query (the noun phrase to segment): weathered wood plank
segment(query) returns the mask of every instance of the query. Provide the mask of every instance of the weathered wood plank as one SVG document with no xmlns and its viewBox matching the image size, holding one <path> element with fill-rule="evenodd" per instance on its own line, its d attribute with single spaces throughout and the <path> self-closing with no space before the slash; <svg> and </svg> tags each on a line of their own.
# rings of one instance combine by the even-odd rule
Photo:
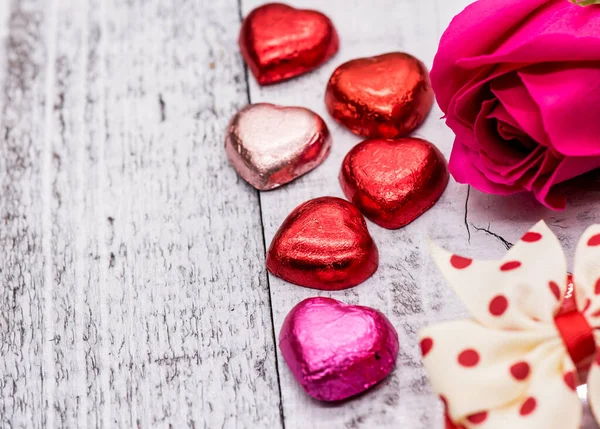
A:
<svg viewBox="0 0 600 429">
<path fill-rule="evenodd" d="M 107 266 L 111 266 L 108 248 L 111 222 L 105 212 L 105 202 L 107 184 L 104 178 L 106 173 L 105 152 L 106 142 L 110 135 L 106 121 L 107 97 L 106 97 L 108 33 L 106 2 L 102 0 L 90 0 L 87 5 L 88 11 L 88 34 L 83 36 L 82 44 L 87 46 L 87 61 L 81 60 L 87 66 L 85 84 L 86 89 L 85 120 L 87 124 L 83 137 L 85 144 L 84 161 L 88 167 L 83 170 L 88 172 L 88 186 L 86 193 L 84 218 L 89 220 L 89 228 L 84 253 L 89 259 L 89 269 L 84 281 L 87 287 L 86 300 L 88 312 L 85 325 L 86 351 L 86 366 L 88 385 L 88 426 L 104 427 L 113 425 L 119 419 L 113 417 L 113 409 L 120 411 L 118 407 L 112 405 L 111 394 L 111 387 L 114 383 L 110 350 L 110 343 L 115 340 L 109 336 L 108 327 L 110 323 L 108 303 Z"/>
<path fill-rule="evenodd" d="M 440 425 L 438 400 L 431 394 L 421 365 L 416 332 L 433 314 L 450 318 L 448 311 L 441 313 L 450 296 L 427 256 L 425 238 L 427 234 L 455 242 L 466 242 L 466 232 L 462 229 L 467 188 L 451 183 L 441 201 L 428 213 L 406 228 L 396 231 L 387 231 L 369 222 L 369 228 L 380 249 L 380 268 L 372 278 L 358 287 L 344 292 L 322 293 L 288 284 L 270 276 L 275 326 L 278 331 L 287 312 L 300 300 L 309 296 L 326 295 L 348 302 L 372 306 L 382 310 L 390 319 L 400 334 L 401 350 L 397 368 L 389 378 L 368 394 L 339 406 L 327 406 L 311 400 L 301 391 L 285 364 L 279 363 L 285 420 L 288 429 L 305 427 L 305 422 L 309 420 L 314 428 L 345 427 L 352 428 L 389 427 L 432 428 Z M 281 104 L 307 106 L 322 115 L 330 127 L 333 137 L 333 147 L 329 159 L 314 172 L 279 190 L 261 194 L 267 244 L 287 214 L 297 205 L 308 199 L 324 195 L 342 196 L 337 177 L 343 156 L 360 139 L 336 124 L 327 114 L 323 100 L 326 83 L 334 67 L 349 59 L 400 50 L 414 54 L 430 66 L 434 55 L 441 26 L 435 2 L 379 1 L 376 8 L 370 2 L 298 0 L 289 2 L 298 7 L 319 9 L 332 18 L 340 32 L 341 48 L 337 56 L 317 71 L 295 80 L 276 86 L 261 88 L 250 78 L 251 102 L 269 101 Z M 452 140 L 449 132 L 439 120 L 441 113 L 436 109 L 416 134 L 434 142 L 448 156 Z M 243 0 L 245 15 L 261 1 Z M 454 306 L 450 313 L 459 314 L 462 308 Z"/>
<path fill-rule="evenodd" d="M 109 243 L 108 304 L 110 311 L 109 337 L 115 338 L 114 354 L 123 347 L 121 367 L 113 366 L 127 381 L 115 389 L 115 398 L 131 402 L 131 423 L 146 427 L 168 423 L 174 426 L 234 427 L 243 423 L 259 427 L 276 427 L 279 423 L 277 380 L 275 370 L 263 252 L 256 195 L 249 187 L 236 187 L 237 176 L 229 170 L 222 148 L 224 127 L 232 113 L 244 103 L 246 91 L 240 59 L 236 53 L 237 21 L 236 3 L 187 1 L 169 5 L 158 0 L 123 9 L 122 2 L 113 2 L 108 13 L 109 45 L 117 48 L 107 55 L 107 125 L 110 136 L 105 149 L 107 167 L 105 213 L 115 232 Z M 125 307 L 124 327 L 112 324 L 112 310 Z"/>
<path fill-rule="evenodd" d="M 48 378 L 46 398 L 48 403 L 46 427 L 87 427 L 86 413 L 88 408 L 84 334 L 84 316 L 90 312 L 86 307 L 84 274 L 88 271 L 87 260 L 83 254 L 83 242 L 86 238 L 88 226 L 85 220 L 83 190 L 88 184 L 84 171 L 86 167 L 84 160 L 86 123 L 84 119 L 87 50 L 84 42 L 87 36 L 87 1 L 82 1 L 75 5 L 64 3 L 48 2 L 45 16 L 48 21 L 48 28 L 45 43 L 48 50 L 48 60 L 46 64 L 46 122 L 44 126 L 44 150 L 42 155 L 45 203 L 46 211 L 43 218 L 46 223 L 43 247 L 45 251 L 44 258 L 49 272 L 45 273 L 44 290 L 47 297 L 45 329 L 51 341 L 45 342 L 44 361 L 48 369 Z"/>
<path fill-rule="evenodd" d="M 281 426 L 278 384 L 257 192 L 240 182 L 227 163 L 223 147 L 223 131 L 230 116 L 247 101 L 244 71 L 236 46 L 239 19 L 237 2 L 181 1 L 171 5 L 160 1 L 130 2 L 94 0 L 54 2 L 24 0 L 11 2 L 2 109 L 2 142 L 0 146 L 1 213 L 0 294 L 0 423 L 10 427 L 241 427 L 272 428 Z"/>
<path fill-rule="evenodd" d="M 275 328 L 279 329 L 288 310 L 303 298 L 318 295 L 330 296 L 348 302 L 369 305 L 384 311 L 399 331 L 401 348 L 398 366 L 392 376 L 371 392 L 341 405 L 327 406 L 311 400 L 304 394 L 279 356 L 285 422 L 287 428 L 302 428 L 309 420 L 314 428 L 343 427 L 353 428 L 388 427 L 432 428 L 442 427 L 440 403 L 430 390 L 421 366 L 416 331 L 425 324 L 440 320 L 452 319 L 465 314 L 464 308 L 442 279 L 428 255 L 425 239 L 428 235 L 441 244 L 456 251 L 483 257 L 499 257 L 505 250 L 503 241 L 480 228 L 485 228 L 514 242 L 536 219 L 545 218 L 557 227 L 571 253 L 577 236 L 586 225 L 598 220 L 592 202 L 598 198 L 598 182 L 593 182 L 584 196 L 573 197 L 568 216 L 545 211 L 525 196 L 506 198 L 487 196 L 451 181 L 447 191 L 435 207 L 411 225 L 397 231 L 387 231 L 369 222 L 369 228 L 379 247 L 381 258 L 379 271 L 372 278 L 357 288 L 344 292 L 326 293 L 297 287 L 270 276 Z M 250 77 L 251 102 L 263 101 L 309 107 L 323 116 L 330 126 L 334 141 L 331 156 L 320 168 L 282 189 L 260 194 L 267 244 L 287 214 L 297 205 L 308 199 L 324 195 L 342 196 L 337 180 L 341 161 L 351 146 L 361 140 L 333 122 L 324 109 L 323 94 L 328 77 L 337 65 L 352 58 L 373 55 L 394 50 L 403 50 L 418 56 L 431 66 L 439 38 L 453 16 L 469 4 L 469 0 L 422 2 L 380 0 L 375 8 L 370 2 L 298 0 L 289 2 L 295 6 L 322 10 L 334 20 L 341 37 L 341 52 L 322 68 L 304 77 L 275 86 L 262 88 Z M 454 137 L 441 120 L 442 113 L 436 106 L 429 118 L 415 134 L 434 142 L 448 157 Z M 256 0 L 242 0 L 244 15 L 263 2 Z M 591 422 L 588 411 L 585 427 L 596 427 Z M 560 232 L 568 226 L 568 234 Z"/>
<path fill-rule="evenodd" d="M 2 84 L 2 128 L 0 150 L 1 194 L 0 203 L 0 249 L 0 277 L 2 286 L 0 292 L 0 420 L 3 426 L 22 427 L 32 426 L 39 427 L 46 423 L 46 406 L 48 365 L 43 360 L 46 342 L 51 344 L 43 325 L 47 320 L 44 292 L 45 261 L 42 242 L 44 234 L 43 207 L 43 175 L 40 161 L 42 157 L 44 136 L 45 112 L 44 86 L 46 74 L 44 65 L 47 58 L 43 1 L 14 1 L 2 6 L 8 15 L 5 49 L 2 56 L 3 79 Z"/>
<path fill-rule="evenodd" d="M 105 149 L 106 163 L 104 213 L 109 224 L 107 290 L 108 330 L 115 383 L 110 402 L 123 404 L 123 412 L 114 419 L 124 426 L 139 424 L 144 428 L 156 425 L 223 427 L 234 427 L 242 422 L 259 427 L 276 427 L 279 422 L 277 388 L 266 286 L 256 194 L 248 187 L 236 187 L 237 177 L 228 168 L 222 148 L 222 133 L 229 117 L 244 102 L 245 88 L 242 65 L 236 53 L 237 15 L 236 2 L 181 2 L 167 6 L 159 0 L 130 5 L 115 1 L 107 8 L 108 33 L 106 118 L 108 138 Z"/>
<path fill-rule="evenodd" d="M 223 131 L 230 116 L 247 101 L 244 71 L 236 46 L 239 21 L 237 1 L 182 0 L 178 2 L 99 0 L 15 0 L 0 2 L 0 282 L 0 427 L 233 427 L 281 428 L 280 405 L 286 427 L 406 427 L 418 429 L 440 427 L 440 406 L 427 384 L 421 366 L 415 331 L 426 323 L 463 315 L 462 306 L 440 277 L 427 254 L 424 238 L 427 234 L 454 251 L 495 258 L 533 222 L 545 217 L 572 254 L 579 232 L 600 218 L 594 209 L 600 190 L 597 174 L 585 178 L 587 192 L 572 194 L 570 210 L 559 214 L 543 210 L 528 197 L 501 198 L 485 195 L 452 182 L 438 205 L 412 225 L 394 232 L 368 224 L 381 252 L 381 268 L 371 280 L 349 292 L 323 293 L 300 288 L 271 277 L 271 316 L 258 195 L 232 172 L 222 148 Z M 307 199 L 323 195 L 342 195 L 336 178 L 342 158 L 359 139 L 334 123 L 325 112 L 322 94 L 331 71 L 344 60 L 395 50 L 410 51 L 430 65 L 442 29 L 469 0 L 419 2 L 382 0 L 378 2 L 294 0 L 296 6 L 321 9 L 334 19 L 342 37 L 341 53 L 317 72 L 283 84 L 261 89 L 250 76 L 250 100 L 309 106 L 327 119 L 335 139 L 332 155 L 322 167 L 285 188 L 260 195 L 267 244 L 288 212 Z M 377 307 L 389 316 L 401 336 L 401 356 L 394 374 L 370 393 L 338 406 L 325 406 L 306 397 L 280 359 L 279 368 L 284 404 L 280 403 L 271 317 L 277 332 L 288 310 L 300 300 L 317 294 Z M 448 155 L 453 139 L 437 108 L 417 134 L 434 142 Z M 262 1 L 241 0 L 244 15 Z M 585 428 L 596 428 L 587 412 Z"/>
</svg>

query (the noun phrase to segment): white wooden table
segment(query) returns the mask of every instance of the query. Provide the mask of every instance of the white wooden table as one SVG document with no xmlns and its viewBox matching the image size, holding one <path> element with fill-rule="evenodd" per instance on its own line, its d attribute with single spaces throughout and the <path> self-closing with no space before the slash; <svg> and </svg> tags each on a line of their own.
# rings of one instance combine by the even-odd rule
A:
<svg viewBox="0 0 600 429">
<path fill-rule="evenodd" d="M 342 196 L 336 177 L 344 154 L 360 139 L 334 123 L 325 111 L 323 96 L 327 79 L 336 66 L 352 58 L 399 50 L 413 53 L 430 66 L 443 28 L 469 0 L 289 0 L 290 5 L 320 9 L 333 19 L 341 36 L 341 51 L 319 70 L 286 83 L 261 89 L 246 71 L 236 46 L 241 17 L 263 2 L 255 0 L 0 0 L 0 428 L 288 428 L 395 428 L 422 429 L 441 428 L 441 406 L 432 393 L 420 364 L 416 333 L 426 323 L 463 316 L 463 308 L 441 279 L 426 252 L 426 235 L 452 250 L 479 257 L 497 257 L 540 217 L 547 220 L 571 254 L 578 236 L 588 224 L 598 221 L 599 175 L 589 176 L 564 213 L 548 212 L 527 196 L 504 198 L 484 195 L 452 182 L 438 205 L 405 229 L 389 231 L 368 223 L 382 255 L 379 271 L 364 284 L 344 292 L 322 293 L 288 284 L 266 274 L 264 252 L 283 219 L 295 206 L 311 198 L 326 195 Z M 311 400 L 296 383 L 278 352 L 277 335 L 285 315 L 299 300 L 317 294 L 381 309 L 400 332 L 401 349 L 397 367 L 390 377 L 370 392 L 344 404 L 328 405 Z M 323 166 L 282 189 L 260 194 L 237 177 L 227 161 L 223 147 L 223 131 L 231 115 L 250 101 L 310 107 L 325 118 L 333 134 L 333 151 Z M 433 142 L 448 156 L 454 139 L 436 108 L 416 134 Z"/>
</svg>

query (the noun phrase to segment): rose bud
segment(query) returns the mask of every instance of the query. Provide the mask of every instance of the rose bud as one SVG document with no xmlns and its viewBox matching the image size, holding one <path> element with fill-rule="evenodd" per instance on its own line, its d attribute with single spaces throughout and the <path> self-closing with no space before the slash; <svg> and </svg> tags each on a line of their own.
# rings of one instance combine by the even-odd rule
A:
<svg viewBox="0 0 600 429">
<path fill-rule="evenodd" d="M 543 204 L 554 209 L 564 209 L 567 199 L 558 192 L 555 185 L 600 167 L 600 122 L 597 115 L 600 98 L 600 11 L 597 6 L 581 7 L 566 0 L 480 0 L 469 6 L 453 20 L 441 40 L 431 73 L 432 85 L 448 125 L 455 133 L 456 137 L 449 163 L 450 172 L 459 183 L 467 183 L 484 192 L 506 195 L 529 190 Z"/>
</svg>

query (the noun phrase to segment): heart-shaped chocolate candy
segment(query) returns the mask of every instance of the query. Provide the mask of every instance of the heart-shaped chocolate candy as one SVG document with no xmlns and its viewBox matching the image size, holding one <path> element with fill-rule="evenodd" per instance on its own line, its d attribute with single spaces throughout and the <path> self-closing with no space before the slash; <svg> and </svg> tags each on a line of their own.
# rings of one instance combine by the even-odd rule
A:
<svg viewBox="0 0 600 429">
<path fill-rule="evenodd" d="M 378 268 L 378 250 L 368 231 L 365 220 L 357 208 L 347 201 L 333 197 L 321 197 L 301 204 L 286 218 L 273 239 L 267 255 L 267 268 L 272 274 L 292 283 L 303 286 L 324 290 L 339 290 L 358 285 L 371 276 Z"/>
<path fill-rule="evenodd" d="M 271 3 L 259 7 L 253 10 L 243 22 L 239 38 L 239 45 L 243 56 L 250 69 L 260 84 L 265 85 L 282 81 L 307 72 L 316 68 L 336 53 L 339 46 L 339 38 L 331 20 L 323 14 L 312 10 L 301 10 L 279 3 Z"/>
<path fill-rule="evenodd" d="M 361 393 L 387 377 L 395 365 L 399 349 L 398 336 L 394 328 L 385 316 L 377 310 L 368 307 L 347 305 L 333 299 L 316 297 L 307 299 L 296 305 L 287 316 L 280 331 L 279 344 L 283 357 L 296 379 L 310 396 L 323 401 L 340 401 Z"/>
<path fill-rule="evenodd" d="M 335 70 L 328 83 L 325 100 L 329 112 L 336 120 L 356 134 L 371 138 L 394 138 L 406 136 L 422 123 L 432 106 L 434 97 L 428 71 L 423 63 L 411 55 L 395 52 L 368 58 L 357 59 L 344 63 Z"/>
<path fill-rule="evenodd" d="M 393 229 L 399 228 L 413 221 L 435 204 L 447 186 L 449 179 L 447 163 L 443 155 L 433 144 L 418 138 L 406 138 L 397 140 L 368 140 L 358 144 L 345 156 L 339 178 L 342 188 L 347 198 L 354 203 L 365 216 L 382 227 Z"/>
<path fill-rule="evenodd" d="M 330 150 L 331 139 L 327 126 L 321 117 L 308 109 L 297 107 L 283 107 L 265 103 L 248 105 L 233 117 L 227 129 L 225 147 L 229 158 L 235 169 L 246 181 L 259 190 L 273 189 L 291 181 L 313 169 L 324 161 Z"/>
</svg>

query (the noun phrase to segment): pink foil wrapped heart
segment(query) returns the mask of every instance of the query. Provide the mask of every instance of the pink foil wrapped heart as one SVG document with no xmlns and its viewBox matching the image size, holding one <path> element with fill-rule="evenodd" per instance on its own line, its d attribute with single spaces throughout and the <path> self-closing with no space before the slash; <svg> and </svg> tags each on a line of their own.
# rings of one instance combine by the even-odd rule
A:
<svg viewBox="0 0 600 429">
<path fill-rule="evenodd" d="M 315 297 L 304 300 L 293 308 L 286 318 L 280 331 L 279 344 L 283 356 L 296 379 L 310 396 L 323 401 L 340 401 L 361 393 L 387 377 L 395 365 L 399 349 L 398 336 L 394 328 L 383 314 L 376 310 L 368 307 L 347 305 L 330 298 Z"/>
<path fill-rule="evenodd" d="M 300 107 L 286 107 L 265 103 L 260 103 L 248 106 L 237 113 L 232 119 L 226 131 L 225 149 L 232 164 L 240 176 L 257 189 L 262 190 L 270 190 L 289 182 L 317 167 L 328 156 L 331 146 L 331 138 L 328 128 L 321 117 L 308 109 Z"/>
</svg>

